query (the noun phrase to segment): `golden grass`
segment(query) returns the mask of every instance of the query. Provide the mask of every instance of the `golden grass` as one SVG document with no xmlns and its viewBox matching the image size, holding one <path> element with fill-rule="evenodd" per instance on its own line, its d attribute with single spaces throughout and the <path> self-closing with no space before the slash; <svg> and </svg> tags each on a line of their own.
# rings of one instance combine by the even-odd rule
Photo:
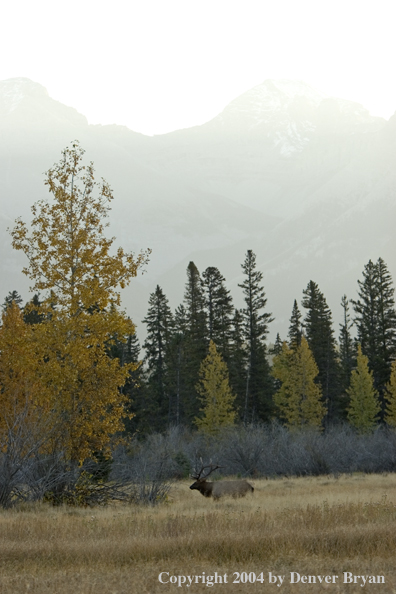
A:
<svg viewBox="0 0 396 594">
<path fill-rule="evenodd" d="M 265 583 L 216 585 L 212 588 L 219 592 L 293 592 L 297 594 L 308 592 L 362 592 L 361 581 L 356 584 L 342 584 L 342 572 L 347 571 L 357 575 L 385 575 L 385 584 L 368 584 L 363 588 L 374 593 L 389 594 L 396 592 L 396 475 L 352 475 L 337 479 L 324 477 L 254 481 L 255 494 L 239 500 L 223 499 L 216 503 L 189 489 L 189 482 L 178 483 L 173 489 L 168 503 L 160 507 L 117 506 L 90 509 L 56 508 L 40 505 L 0 513 L 0 592 L 6 594 L 32 593 L 43 594 L 123 594 L 209 591 L 203 583 L 189 587 L 158 583 L 159 572 L 177 575 L 228 574 L 228 580 L 232 582 L 234 572 L 264 572 Z M 291 570 L 306 575 L 340 575 L 336 584 L 288 584 Z M 285 576 L 285 583 L 279 588 L 267 583 L 268 571 Z"/>
</svg>

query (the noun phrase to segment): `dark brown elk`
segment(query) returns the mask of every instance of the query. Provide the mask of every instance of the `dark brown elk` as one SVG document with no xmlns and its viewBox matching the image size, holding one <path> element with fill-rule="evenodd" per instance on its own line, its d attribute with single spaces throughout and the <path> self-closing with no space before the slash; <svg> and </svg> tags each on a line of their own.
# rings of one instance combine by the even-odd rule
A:
<svg viewBox="0 0 396 594">
<path fill-rule="evenodd" d="M 207 466 L 202 466 L 199 472 L 190 477 L 196 480 L 190 487 L 191 490 L 198 490 L 204 497 L 211 497 L 215 500 L 225 496 L 230 496 L 235 498 L 239 497 L 243 497 L 248 493 L 252 493 L 254 490 L 253 486 L 244 480 L 223 481 L 211 482 L 206 480 L 209 475 L 221 466 L 214 466 L 211 464 Z M 202 475 L 205 469 L 209 469 L 209 472 L 206 472 L 203 477 Z"/>
</svg>

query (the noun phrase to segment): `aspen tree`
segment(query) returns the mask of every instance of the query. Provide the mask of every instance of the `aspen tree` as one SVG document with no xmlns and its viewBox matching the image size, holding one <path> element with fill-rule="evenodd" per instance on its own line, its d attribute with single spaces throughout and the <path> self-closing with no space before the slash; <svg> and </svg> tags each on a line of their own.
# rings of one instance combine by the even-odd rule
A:
<svg viewBox="0 0 396 594">
<path fill-rule="evenodd" d="M 210 434 L 214 434 L 222 427 L 233 425 L 236 417 L 236 413 L 233 407 L 235 397 L 229 385 L 229 379 L 227 366 L 217 350 L 214 342 L 210 340 L 209 349 L 209 353 L 203 361 L 201 365 L 199 374 L 200 378 L 196 388 L 201 397 L 200 399 L 203 406 L 200 410 L 203 414 L 202 418 L 195 417 L 195 423 L 200 430 Z"/>
<path fill-rule="evenodd" d="M 386 408 L 385 421 L 389 426 L 396 427 L 396 360 L 392 362 L 390 380 L 386 386 L 385 393 L 385 399 L 387 402 Z"/>
<path fill-rule="evenodd" d="M 274 358 L 272 373 L 275 378 L 281 382 L 281 386 L 274 396 L 274 402 L 286 424 L 291 429 L 297 429 L 305 427 L 311 427 L 320 428 L 326 412 L 322 399 L 321 387 L 314 381 L 318 374 L 318 368 L 304 336 L 299 347 L 292 349 L 284 341 L 281 353 Z"/>
<path fill-rule="evenodd" d="M 148 259 L 149 250 L 136 256 L 118 248 L 114 253 L 112 249 L 114 238 L 105 237 L 106 219 L 113 198 L 110 186 L 102 179 L 99 183 L 95 181 L 93 164 L 83 165 L 84 152 L 76 141 L 71 148 L 65 149 L 61 160 L 48 171 L 45 183 L 53 197 L 52 201 L 41 200 L 32 207 L 33 218 L 30 231 L 20 217 L 11 233 L 13 247 L 24 252 L 28 259 L 28 266 L 22 271 L 32 280 L 31 290 L 41 293 L 44 298 L 40 308 L 43 322 L 33 327 L 37 349 L 35 356 L 47 363 L 43 366 L 41 381 L 50 389 L 52 410 L 56 421 L 62 420 L 62 433 L 59 437 L 61 447 L 68 459 L 81 461 L 107 446 L 110 436 L 123 428 L 122 419 L 125 413 L 126 398 L 120 391 L 134 365 L 121 366 L 120 361 L 109 356 L 109 350 L 115 336 L 121 341 L 134 332 L 133 324 L 120 309 L 120 288 L 124 288 Z"/>
<path fill-rule="evenodd" d="M 357 367 L 351 372 L 350 386 L 347 390 L 350 400 L 348 411 L 348 419 L 351 424 L 362 433 L 372 431 L 376 425 L 380 408 L 378 391 L 374 387 L 373 372 L 369 370 L 368 357 L 363 355 L 361 347 L 359 343 L 357 355 Z"/>
<path fill-rule="evenodd" d="M 24 443 L 18 444 L 22 453 L 31 447 L 33 442 L 36 447 L 40 443 L 48 445 L 49 435 L 36 435 L 39 428 L 45 426 L 45 417 L 49 415 L 48 405 L 48 395 L 40 380 L 40 369 L 44 364 L 31 355 L 34 350 L 32 327 L 24 322 L 22 313 L 17 302 L 12 301 L 4 311 L 2 315 L 2 323 L 0 330 L 0 449 L 5 450 L 14 442 L 23 436 Z M 31 439 L 25 438 L 28 433 Z"/>
</svg>

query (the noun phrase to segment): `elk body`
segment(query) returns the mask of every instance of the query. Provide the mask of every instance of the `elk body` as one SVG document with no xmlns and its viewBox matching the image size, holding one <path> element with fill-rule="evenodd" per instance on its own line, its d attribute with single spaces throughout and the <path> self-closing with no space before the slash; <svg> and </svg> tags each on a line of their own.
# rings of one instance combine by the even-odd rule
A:
<svg viewBox="0 0 396 594">
<path fill-rule="evenodd" d="M 196 480 L 190 487 L 191 490 L 198 490 L 204 497 L 211 497 L 215 500 L 225 496 L 231 496 L 235 498 L 244 496 L 248 493 L 252 493 L 254 490 L 253 486 L 244 480 L 224 481 L 212 482 L 206 480 L 209 475 L 220 466 L 213 467 L 212 465 L 209 466 L 203 466 L 198 474 L 191 476 Z M 210 468 L 209 472 L 203 477 L 201 476 L 205 468 Z"/>
</svg>

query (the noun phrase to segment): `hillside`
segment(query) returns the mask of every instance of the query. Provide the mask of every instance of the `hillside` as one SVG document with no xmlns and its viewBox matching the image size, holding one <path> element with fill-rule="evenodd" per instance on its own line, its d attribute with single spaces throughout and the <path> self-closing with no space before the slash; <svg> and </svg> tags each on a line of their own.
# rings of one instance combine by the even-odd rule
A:
<svg viewBox="0 0 396 594">
<path fill-rule="evenodd" d="M 383 257 L 396 280 L 396 244 L 394 236 L 396 172 L 394 167 L 396 152 L 396 114 L 388 121 L 371 116 L 361 105 L 346 100 L 322 96 L 304 83 L 297 81 L 267 81 L 235 99 L 217 117 L 203 125 L 150 138 L 121 126 L 93 126 L 77 111 L 50 98 L 42 86 L 27 79 L 0 80 L 0 254 L 1 260 L 0 299 L 15 288 L 27 299 L 28 282 L 19 271 L 25 263 L 20 254 L 14 253 L 6 229 L 18 215 L 30 221 L 29 207 L 36 201 L 47 196 L 43 173 L 58 160 L 62 149 L 76 138 L 86 150 L 87 158 L 93 161 L 99 177 L 104 177 L 115 190 L 110 231 L 117 238 L 116 243 L 130 250 L 151 247 L 153 252 L 146 274 L 140 277 L 124 292 L 123 301 L 128 313 L 138 323 L 146 312 L 148 296 L 159 282 L 174 307 L 183 299 L 186 265 L 193 259 L 201 271 L 209 265 L 217 266 L 226 277 L 238 307 L 242 304 L 237 284 L 240 280 L 241 264 L 247 249 L 253 249 L 264 276 L 269 308 L 276 317 L 272 330 L 285 336 L 294 298 L 298 299 L 310 279 L 315 280 L 327 298 L 337 322 L 340 315 L 339 303 L 343 293 L 354 298 L 358 279 L 367 260 Z"/>
</svg>

